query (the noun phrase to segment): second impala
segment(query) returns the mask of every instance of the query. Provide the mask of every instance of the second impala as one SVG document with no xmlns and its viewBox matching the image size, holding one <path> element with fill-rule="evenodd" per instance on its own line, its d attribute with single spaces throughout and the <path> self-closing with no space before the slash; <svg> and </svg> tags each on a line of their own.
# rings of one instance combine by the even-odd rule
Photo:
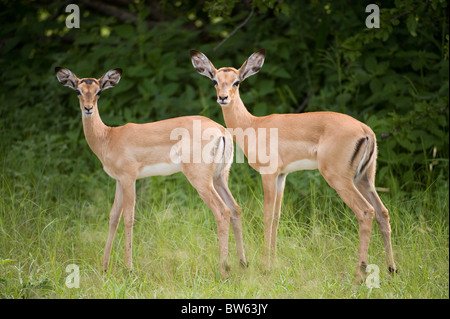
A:
<svg viewBox="0 0 450 319">
<path fill-rule="evenodd" d="M 366 270 L 372 223 L 374 215 L 380 228 L 384 243 L 389 272 L 396 272 L 391 245 L 391 231 L 388 211 L 381 201 L 375 189 L 375 171 L 377 152 L 376 137 L 372 130 L 366 125 L 347 115 L 331 112 L 315 112 L 299 114 L 274 114 L 257 118 L 248 112 L 239 95 L 240 83 L 260 70 L 266 57 L 264 48 L 252 54 L 239 69 L 228 67 L 217 69 L 203 53 L 191 49 L 191 60 L 194 67 L 198 72 L 213 81 L 217 95 L 217 101 L 221 107 L 227 128 L 253 131 L 257 136 L 256 140 L 260 141 L 260 132 L 276 128 L 278 141 L 277 160 L 271 162 L 277 164 L 276 168 L 267 170 L 267 164 L 257 156 L 252 160 L 249 142 L 244 143 L 244 138 L 234 138 L 247 157 L 250 165 L 261 174 L 264 191 L 263 215 L 264 225 L 264 261 L 269 266 L 271 256 L 275 257 L 277 232 L 286 177 L 292 171 L 318 169 L 329 185 L 334 188 L 341 198 L 354 212 L 359 223 L 359 235 L 360 239 L 358 263 L 356 274 L 355 283 L 363 281 L 366 276 Z"/>
</svg>

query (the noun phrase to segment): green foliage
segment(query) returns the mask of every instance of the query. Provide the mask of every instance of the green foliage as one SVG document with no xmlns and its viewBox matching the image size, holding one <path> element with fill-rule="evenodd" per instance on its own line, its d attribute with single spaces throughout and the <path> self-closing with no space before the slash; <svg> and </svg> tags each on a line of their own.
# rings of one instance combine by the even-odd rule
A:
<svg viewBox="0 0 450 319">
<path fill-rule="evenodd" d="M 116 16 L 106 14 L 95 8 L 81 4 L 81 29 L 65 28 L 66 15 L 61 4 L 5 2 L 2 14 L 10 22 L 0 30 L 2 40 L 0 61 L 2 86 L 0 93 L 2 132 L 13 142 L 21 143 L 26 139 L 44 133 L 69 142 L 67 151 L 76 155 L 83 142 L 74 94 L 58 84 L 53 74 L 54 66 L 63 65 L 82 77 L 100 77 L 108 68 L 121 67 L 125 71 L 119 86 L 103 95 L 100 101 L 101 114 L 105 123 L 115 126 L 128 122 L 145 122 L 192 114 L 201 114 L 223 123 L 220 108 L 215 105 L 210 83 L 196 74 L 189 60 L 189 49 L 194 48 L 204 51 L 219 67 L 228 65 L 239 67 L 254 50 L 263 47 L 267 49 L 266 62 L 259 75 L 251 78 L 242 85 L 241 94 L 250 111 L 257 115 L 291 112 L 327 110 L 347 113 L 369 124 L 378 135 L 380 154 L 380 181 L 384 184 L 389 173 L 421 188 L 440 176 L 448 176 L 448 90 L 449 50 L 447 2 L 435 0 L 428 4 L 414 0 L 383 2 L 380 13 L 381 29 L 365 28 L 365 3 L 349 6 L 344 2 L 311 1 L 260 1 L 246 2 L 213 0 L 202 2 L 161 2 L 159 6 L 130 2 L 128 8 L 118 8 L 136 16 L 136 22 L 125 23 Z M 215 50 L 216 46 L 247 18 L 253 8 L 254 13 L 247 22 Z"/>
<path fill-rule="evenodd" d="M 435 177 L 441 174 L 448 175 L 448 98 L 449 84 L 448 80 L 449 64 L 445 51 L 448 44 L 448 17 L 443 13 L 447 11 L 447 3 L 442 1 L 433 1 L 431 6 L 417 1 L 395 2 L 395 8 L 381 8 L 381 29 L 367 29 L 343 40 L 340 52 L 347 67 L 342 71 L 349 82 L 344 89 L 354 93 L 347 105 L 358 105 L 362 112 L 362 117 L 377 132 L 386 132 L 380 135 L 380 163 L 390 163 L 395 173 L 407 180 L 426 184 L 425 171 L 433 171 L 433 166 L 428 165 L 432 162 L 444 169 L 433 173 Z"/>
</svg>

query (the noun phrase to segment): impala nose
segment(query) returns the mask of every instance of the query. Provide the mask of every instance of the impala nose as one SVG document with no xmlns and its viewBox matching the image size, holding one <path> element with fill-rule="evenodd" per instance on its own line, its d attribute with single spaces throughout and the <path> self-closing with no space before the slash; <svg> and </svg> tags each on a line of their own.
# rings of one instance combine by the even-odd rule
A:
<svg viewBox="0 0 450 319">
<path fill-rule="evenodd" d="M 87 106 L 88 105 L 84 105 L 85 112 L 89 114 L 92 113 L 93 105 Z"/>
<path fill-rule="evenodd" d="M 219 100 L 219 103 L 224 103 L 228 97 L 229 96 L 222 97 L 224 96 L 218 96 Z"/>
</svg>

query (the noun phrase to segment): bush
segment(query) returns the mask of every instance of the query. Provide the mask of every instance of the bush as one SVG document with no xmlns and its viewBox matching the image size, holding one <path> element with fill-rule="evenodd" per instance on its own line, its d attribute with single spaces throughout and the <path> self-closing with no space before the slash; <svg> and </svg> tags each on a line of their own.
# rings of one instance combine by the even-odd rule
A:
<svg viewBox="0 0 450 319">
<path fill-rule="evenodd" d="M 267 49 L 267 59 L 259 75 L 249 79 L 242 85 L 241 94 L 249 110 L 256 115 L 327 110 L 347 113 L 370 125 L 379 137 L 379 183 L 387 185 L 391 177 L 410 187 L 425 187 L 438 178 L 448 179 L 448 132 L 449 48 L 447 2 L 435 0 L 425 3 L 417 1 L 383 1 L 380 14 L 381 29 L 365 28 L 365 3 L 350 6 L 345 2 L 312 1 L 214 1 L 191 1 L 146 3 L 127 1 L 128 5 L 105 6 L 101 1 L 80 3 L 81 26 L 78 30 L 65 28 L 66 13 L 64 5 L 47 2 L 2 1 L 2 15 L 9 20 L 1 29 L 0 79 L 1 127 L 4 153 L 12 145 L 34 142 L 67 144 L 64 148 L 66 158 L 77 158 L 85 144 L 74 94 L 60 86 L 54 76 L 54 67 L 60 65 L 68 68 L 81 77 L 99 77 L 109 68 L 120 67 L 124 69 L 123 79 L 117 87 L 103 95 L 99 103 L 102 118 L 106 124 L 114 126 L 129 122 L 141 123 L 185 115 L 201 114 L 223 123 L 221 112 L 213 100 L 214 91 L 210 83 L 196 74 L 189 60 L 189 48 L 203 50 L 219 66 L 239 67 L 252 52 L 263 47 Z M 62 172 L 71 171 L 68 164 L 57 168 Z M 87 165 L 92 165 L 90 156 L 84 155 Z"/>
</svg>

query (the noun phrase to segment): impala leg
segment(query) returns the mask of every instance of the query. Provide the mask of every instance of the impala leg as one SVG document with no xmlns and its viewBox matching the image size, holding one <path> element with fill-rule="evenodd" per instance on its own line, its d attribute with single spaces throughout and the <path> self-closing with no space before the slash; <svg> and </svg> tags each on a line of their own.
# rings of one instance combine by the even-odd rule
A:
<svg viewBox="0 0 450 319">
<path fill-rule="evenodd" d="M 241 213 L 241 207 L 237 204 L 228 187 L 227 178 L 222 176 L 214 180 L 214 186 L 216 190 L 222 199 L 229 208 L 231 212 L 231 224 L 235 237 L 236 244 L 237 254 L 242 266 L 248 266 L 245 256 L 243 244 L 242 224 Z"/>
<path fill-rule="evenodd" d="M 209 185 L 206 189 L 202 190 L 197 189 L 201 198 L 202 198 L 206 205 L 210 208 L 214 215 L 217 223 L 218 234 L 219 240 L 219 270 L 222 278 L 228 278 L 228 273 L 230 268 L 228 262 L 228 244 L 229 234 L 230 218 L 231 212 L 227 205 L 224 203 L 212 185 Z"/>
<path fill-rule="evenodd" d="M 201 171 L 207 172 L 202 166 L 195 169 L 189 166 L 189 169 L 184 169 L 183 172 L 191 184 L 197 191 L 202 199 L 214 214 L 217 224 L 219 243 L 219 270 L 222 278 L 227 278 L 228 276 L 229 267 L 227 259 L 228 255 L 228 244 L 230 220 L 231 211 L 221 198 L 215 189 L 211 178 L 207 176 L 198 176 Z"/>
<path fill-rule="evenodd" d="M 354 284 L 359 284 L 365 281 L 367 275 L 366 271 L 368 256 L 368 251 L 370 240 L 372 224 L 374 213 L 374 208 L 369 203 L 361 194 L 355 186 L 352 179 L 345 179 L 337 175 L 334 175 L 330 178 L 323 174 L 325 178 L 331 187 L 335 189 L 341 198 L 352 210 L 355 214 L 359 224 L 359 237 L 360 241 L 359 246 L 358 262 Z"/>
<path fill-rule="evenodd" d="M 272 225 L 271 238 L 271 255 L 274 259 L 276 257 L 277 243 L 277 231 L 279 223 L 281 212 L 282 201 L 285 185 L 287 174 L 281 174 L 277 176 L 276 183 L 276 199 L 275 203 L 274 216 Z"/>
<path fill-rule="evenodd" d="M 264 192 L 263 212 L 264 232 L 263 262 L 265 268 L 270 268 L 270 248 L 272 239 L 272 229 L 274 218 L 276 195 L 276 185 L 277 175 L 261 174 Z"/>
<path fill-rule="evenodd" d="M 358 181 L 357 186 L 362 195 L 371 203 L 375 210 L 375 214 L 376 220 L 380 230 L 383 240 L 385 248 L 386 259 L 389 272 L 393 273 L 397 271 L 394 260 L 392 247 L 391 240 L 391 229 L 389 219 L 389 215 L 388 211 L 385 206 L 384 206 L 375 189 L 374 183 L 370 181 L 367 176 L 364 176 Z"/>
<path fill-rule="evenodd" d="M 127 267 L 132 271 L 132 246 L 133 228 L 134 220 L 135 198 L 135 180 L 126 180 L 121 182 L 123 193 L 123 214 L 125 230 L 125 262 Z"/>
<path fill-rule="evenodd" d="M 110 256 L 113 242 L 117 227 L 121 217 L 122 211 L 122 203 L 123 199 L 122 188 L 120 182 L 116 180 L 116 189 L 114 202 L 110 213 L 109 228 L 109 232 L 104 253 L 104 256 L 102 261 L 103 269 L 106 272 L 108 269 L 110 260 Z"/>
</svg>

